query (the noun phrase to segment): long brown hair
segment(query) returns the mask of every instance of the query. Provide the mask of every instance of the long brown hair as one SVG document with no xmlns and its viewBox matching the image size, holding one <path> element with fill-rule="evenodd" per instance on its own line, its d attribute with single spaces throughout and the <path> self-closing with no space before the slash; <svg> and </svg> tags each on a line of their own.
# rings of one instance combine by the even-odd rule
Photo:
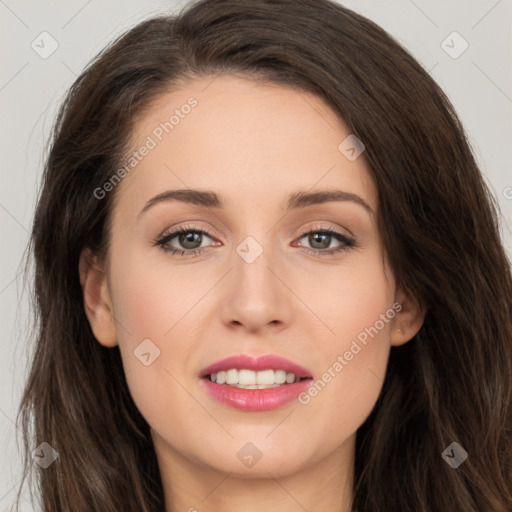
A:
<svg viewBox="0 0 512 512">
<path fill-rule="evenodd" d="M 107 349 L 95 340 L 84 311 L 78 268 L 79 255 L 85 246 L 103 255 L 108 249 L 111 211 L 116 189 L 99 201 L 94 194 L 124 163 L 135 121 L 152 101 L 186 79 L 222 73 L 237 73 L 311 92 L 323 98 L 362 142 L 379 196 L 379 226 L 386 254 L 398 283 L 406 287 L 427 310 L 422 330 L 403 347 L 392 347 L 383 389 L 374 410 L 357 432 L 355 468 L 354 508 L 361 512 L 404 511 L 427 512 L 510 512 L 512 508 L 512 284 L 510 264 L 500 241 L 497 206 L 483 179 L 457 115 L 445 94 L 418 62 L 378 25 L 330 0 L 203 0 L 190 4 L 178 16 L 162 15 L 143 21 L 106 47 L 77 78 L 62 104 L 53 130 L 29 247 L 35 263 L 34 286 L 36 345 L 18 414 L 24 431 L 25 477 L 37 469 L 37 487 L 43 512 L 152 512 L 164 510 L 163 488 L 147 423 L 136 408 L 128 390 L 118 347 Z M 32 463 L 31 451 L 45 441 L 59 453 L 59 458 L 45 470 Z M 470 455 L 457 469 L 452 468 L 440 454 L 455 441 Z"/>
</svg>

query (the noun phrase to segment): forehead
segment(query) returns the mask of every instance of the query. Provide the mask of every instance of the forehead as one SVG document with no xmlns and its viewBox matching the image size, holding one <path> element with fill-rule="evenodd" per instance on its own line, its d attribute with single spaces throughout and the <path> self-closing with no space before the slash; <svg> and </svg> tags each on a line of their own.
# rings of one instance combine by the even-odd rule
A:
<svg viewBox="0 0 512 512">
<path fill-rule="evenodd" d="M 140 155 L 122 181 L 118 192 L 132 207 L 143 196 L 146 200 L 168 188 L 196 188 L 217 191 L 226 206 L 256 205 L 275 200 L 281 207 L 291 191 L 339 188 L 364 196 L 368 203 L 376 206 L 376 193 L 363 155 L 352 162 L 339 147 L 351 134 L 345 124 L 323 100 L 315 95 L 277 84 L 261 83 L 230 75 L 200 78 L 183 83 L 180 87 L 160 96 L 134 124 L 132 151 Z"/>
</svg>

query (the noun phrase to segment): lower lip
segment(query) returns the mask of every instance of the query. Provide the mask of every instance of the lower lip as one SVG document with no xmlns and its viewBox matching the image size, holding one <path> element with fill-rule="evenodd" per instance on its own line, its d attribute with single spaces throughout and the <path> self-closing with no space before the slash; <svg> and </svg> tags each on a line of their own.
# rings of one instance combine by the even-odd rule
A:
<svg viewBox="0 0 512 512">
<path fill-rule="evenodd" d="M 248 389 L 238 388 L 222 384 L 213 383 L 207 378 L 200 379 L 212 397 L 224 404 L 240 410 L 251 411 L 266 411 L 278 408 L 294 400 L 311 385 L 312 379 L 305 379 L 295 383 L 283 385 L 266 389 Z"/>
</svg>

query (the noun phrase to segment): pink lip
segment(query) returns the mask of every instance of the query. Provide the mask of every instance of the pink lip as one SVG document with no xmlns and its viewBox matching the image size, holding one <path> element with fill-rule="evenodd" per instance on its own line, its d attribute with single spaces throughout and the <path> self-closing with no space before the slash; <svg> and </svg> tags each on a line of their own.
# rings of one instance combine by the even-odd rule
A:
<svg viewBox="0 0 512 512">
<path fill-rule="evenodd" d="M 265 389 L 245 389 L 233 387 L 223 384 L 212 383 L 208 378 L 202 378 L 200 382 L 211 396 L 220 402 L 231 407 L 241 410 L 250 411 L 266 411 L 280 407 L 295 399 L 310 386 L 313 381 L 312 379 L 307 379 L 291 384 L 284 384 L 278 387 Z"/>
<path fill-rule="evenodd" d="M 280 407 L 293 400 L 310 386 L 312 381 L 312 375 L 308 370 L 288 360 L 278 356 L 270 355 L 255 357 L 244 355 L 239 355 L 218 361 L 203 369 L 200 375 L 201 383 L 212 397 L 224 404 L 240 410 L 253 411 L 266 411 Z M 265 389 L 244 389 L 211 382 L 207 375 L 221 371 L 226 371 L 232 368 L 259 371 L 269 369 L 281 369 L 289 373 L 294 373 L 297 378 L 306 379 L 292 384 L 284 384 L 278 387 Z"/>
<path fill-rule="evenodd" d="M 220 371 L 226 371 L 233 368 L 238 369 L 247 369 L 255 371 L 260 371 L 270 369 L 280 369 L 284 370 L 288 373 L 294 373 L 297 378 L 312 378 L 311 373 L 303 367 L 284 358 L 273 355 L 267 355 L 256 357 L 241 354 L 237 356 L 230 357 L 216 362 L 210 365 L 201 371 L 200 377 L 205 377 L 211 374 Z"/>
</svg>

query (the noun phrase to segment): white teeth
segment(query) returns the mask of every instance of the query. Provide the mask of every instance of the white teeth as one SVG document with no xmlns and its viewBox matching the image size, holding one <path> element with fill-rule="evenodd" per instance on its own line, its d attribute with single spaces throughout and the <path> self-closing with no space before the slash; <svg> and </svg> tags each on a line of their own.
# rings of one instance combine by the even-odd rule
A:
<svg viewBox="0 0 512 512">
<path fill-rule="evenodd" d="M 256 373 L 255 372 L 256 382 L 259 385 L 271 385 L 277 383 L 275 382 L 274 371 L 272 370 L 263 370 L 265 371 L 260 371 Z M 239 384 L 242 384 L 241 380 Z"/>
<path fill-rule="evenodd" d="M 276 383 L 279 384 L 283 384 L 286 382 L 286 378 L 287 374 L 284 370 L 276 370 L 274 373 L 274 378 Z"/>
<path fill-rule="evenodd" d="M 256 383 L 256 372 L 249 370 L 241 369 L 243 370 L 238 370 L 238 372 L 235 368 L 234 370 L 229 370 L 235 372 L 235 374 L 238 373 L 238 382 L 227 383 L 230 384 L 238 384 L 246 386 L 249 385 L 255 385 Z"/>
<path fill-rule="evenodd" d="M 264 389 L 270 387 L 276 387 L 285 383 L 291 384 L 300 380 L 294 373 L 289 373 L 280 369 L 275 370 L 271 369 L 260 371 L 254 371 L 246 369 L 231 369 L 210 374 L 210 380 L 218 384 L 225 384 L 240 388 L 251 389 Z"/>
<path fill-rule="evenodd" d="M 225 383 L 230 385 L 239 383 L 238 382 L 238 373 L 236 369 L 231 369 L 225 372 Z"/>
</svg>

